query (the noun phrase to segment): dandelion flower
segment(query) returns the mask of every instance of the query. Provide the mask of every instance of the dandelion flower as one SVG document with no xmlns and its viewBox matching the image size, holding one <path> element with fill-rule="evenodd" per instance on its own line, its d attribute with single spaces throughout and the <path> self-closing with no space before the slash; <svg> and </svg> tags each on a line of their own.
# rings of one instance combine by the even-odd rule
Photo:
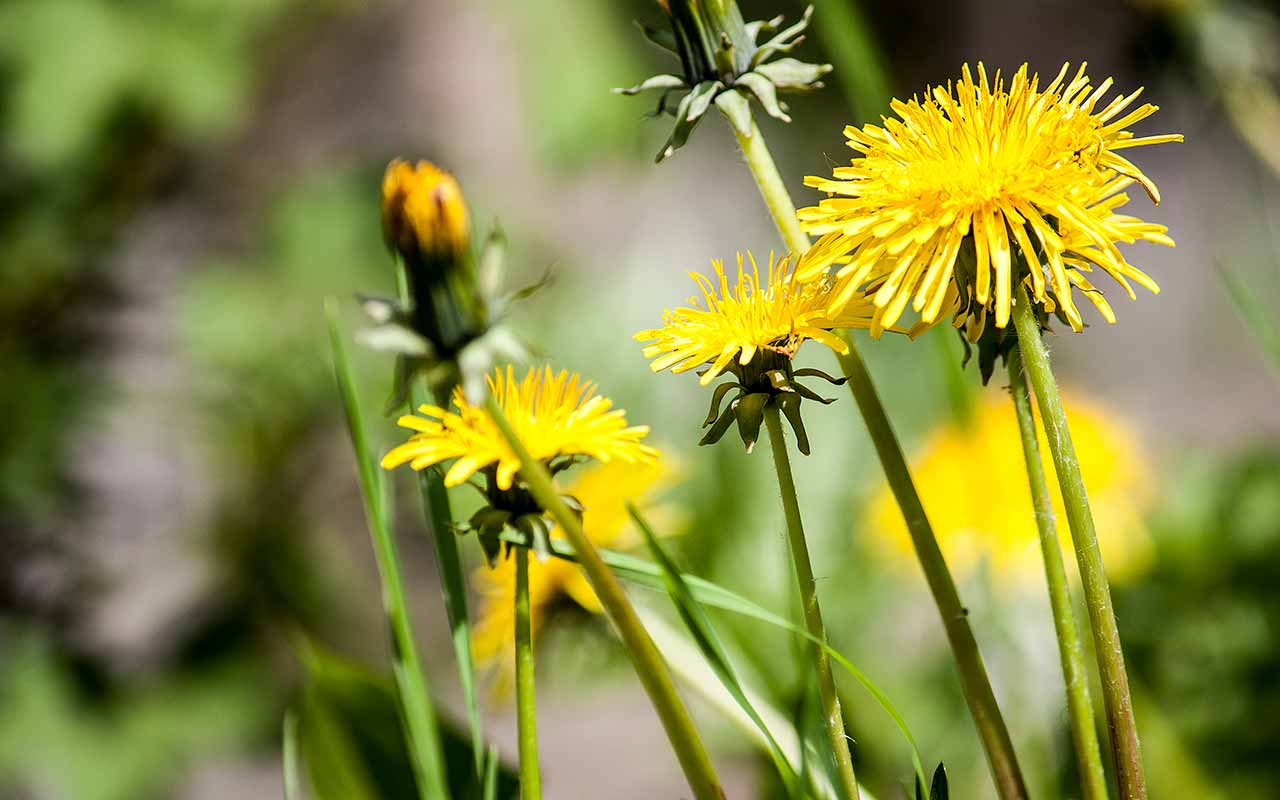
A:
<svg viewBox="0 0 1280 800">
<path fill-rule="evenodd" d="M 639 543 L 626 507 L 628 502 L 641 504 L 671 477 L 671 469 L 664 461 L 656 460 L 640 465 L 630 465 L 618 461 L 595 465 L 579 473 L 564 489 L 583 507 L 583 530 L 592 543 L 601 548 L 627 549 Z M 498 671 L 494 687 L 500 690 L 509 688 L 514 671 L 512 636 L 514 624 L 515 568 L 513 560 L 505 560 L 495 567 L 478 569 L 472 577 L 480 598 L 480 605 L 472 635 L 473 651 L 478 662 L 497 665 Z M 556 604 L 566 598 L 592 613 L 602 613 L 599 601 L 578 565 L 562 559 L 552 558 L 543 563 L 530 563 L 529 592 L 533 636 L 537 636 Z M 550 538 L 563 540 L 564 534 L 557 525 Z"/>
<path fill-rule="evenodd" d="M 1124 189 L 1137 182 L 1157 204 L 1160 196 L 1155 183 L 1120 152 L 1126 149 L 1182 140 L 1180 133 L 1137 137 L 1128 128 L 1157 111 L 1155 104 L 1133 105 L 1142 90 L 1104 102 L 1113 82 L 1109 77 L 1094 88 L 1082 65 L 1069 81 L 1067 65 L 1043 89 L 1024 63 L 1006 85 L 998 71 L 993 82 L 979 62 L 976 84 L 967 64 L 958 83 L 934 87 L 908 102 L 895 100 L 890 107 L 897 116 L 878 125 L 845 128 L 849 146 L 863 155 L 827 178 L 810 176 L 805 183 L 835 196 L 798 213 L 806 231 L 821 236 L 797 270 L 798 280 L 813 280 L 837 266 L 836 310 L 869 289 L 880 325 L 894 325 L 910 303 L 925 325 L 934 323 L 946 308 L 975 341 L 989 317 L 998 329 L 1007 326 L 1017 285 L 1026 284 L 1034 303 L 1059 316 L 1077 332 L 1084 326 L 1073 296 L 1073 286 L 1082 290 L 1110 323 L 1115 319 L 1109 303 L 1086 276 L 1097 266 L 1134 298 L 1133 282 L 1158 293 L 1156 281 L 1127 261 L 1117 245 L 1145 241 L 1173 246 L 1165 227 L 1117 212 L 1130 201 Z"/>
<path fill-rule="evenodd" d="M 930 433 L 911 469 L 941 548 L 959 575 L 972 574 L 985 564 L 998 584 L 1013 588 L 1029 586 L 1043 575 L 1043 564 L 1016 416 L 1006 396 L 994 393 L 978 404 L 967 424 L 947 422 Z M 1142 510 L 1150 494 L 1147 459 L 1133 430 L 1110 409 L 1067 393 L 1064 401 L 1071 417 L 1073 437 L 1098 530 L 1106 533 L 1099 540 L 1109 574 L 1120 580 L 1140 573 L 1151 558 L 1151 542 L 1142 520 Z M 888 487 L 882 488 L 870 504 L 866 524 L 898 562 L 914 561 L 908 532 Z M 1049 493 L 1053 499 L 1057 532 L 1064 549 L 1071 543 L 1054 469 L 1046 469 Z M 1042 453 L 1046 451 L 1043 428 L 1038 425 Z"/>
<path fill-rule="evenodd" d="M 771 255 L 763 277 L 753 256 L 746 254 L 752 268 L 747 271 L 742 254 L 738 255 L 736 284 L 731 288 L 721 261 L 713 261 L 715 282 L 700 273 L 689 273 L 701 291 L 701 297 L 690 297 L 686 307 L 665 310 L 662 328 L 642 330 L 633 337 L 645 345 L 643 352 L 654 372 L 670 369 L 675 374 L 704 367 L 699 383 L 706 386 L 727 370 L 735 376 L 737 382 L 722 385 L 713 396 L 711 412 L 703 426 L 712 428 L 701 444 L 717 442 L 735 418 L 749 451 L 754 444 L 765 404 L 777 397 L 795 432 L 802 453 L 809 450 L 799 417 L 798 402 L 801 397 L 830 403 L 795 381 L 796 376 L 819 376 L 834 384 L 844 383 L 816 370 L 792 370 L 792 360 L 805 340 L 815 340 L 844 355 L 849 346 L 831 331 L 842 328 L 871 328 L 873 308 L 868 301 L 854 299 L 832 314 L 832 283 L 824 278 L 802 284 L 793 279 L 789 256 L 777 261 Z M 721 416 L 718 409 L 726 393 L 736 385 L 741 392 L 730 404 L 730 411 Z"/>
<path fill-rule="evenodd" d="M 596 393 L 596 385 L 564 370 L 554 374 L 550 367 L 532 368 L 517 382 L 512 367 L 488 377 L 488 388 L 533 458 L 546 463 L 560 457 L 586 456 L 604 462 L 616 459 L 626 463 L 646 463 L 656 459 L 657 451 L 639 441 L 649 432 L 648 426 L 628 426 L 624 410 L 614 408 L 610 400 Z M 452 395 L 457 412 L 430 405 L 420 406 L 420 415 L 402 415 L 397 424 L 415 432 L 407 441 L 388 452 L 380 462 L 386 470 L 407 463 L 416 471 L 452 460 L 444 479 L 445 486 L 457 486 L 481 470 L 490 475 L 497 490 L 509 491 L 521 463 L 484 407 L 470 404 L 460 387 Z"/>
</svg>

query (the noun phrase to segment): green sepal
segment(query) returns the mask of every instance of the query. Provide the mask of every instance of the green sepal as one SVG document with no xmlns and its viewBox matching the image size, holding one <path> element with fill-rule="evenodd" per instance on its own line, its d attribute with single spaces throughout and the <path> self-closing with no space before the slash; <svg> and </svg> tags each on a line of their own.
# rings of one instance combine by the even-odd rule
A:
<svg viewBox="0 0 1280 800">
<path fill-rule="evenodd" d="M 777 391 L 782 392 L 790 390 L 790 382 L 785 372 L 780 369 L 775 369 L 766 371 L 766 376 L 769 380 L 771 386 Z"/>
<path fill-rule="evenodd" d="M 807 387 L 797 382 L 791 384 L 791 388 L 800 396 L 806 399 L 816 401 L 828 406 L 836 400 L 833 398 L 825 398 L 817 394 Z"/>
<path fill-rule="evenodd" d="M 761 35 L 770 35 L 780 27 L 786 17 L 780 14 L 769 20 L 758 20 L 746 23 L 744 28 L 749 38 L 753 44 L 757 44 Z"/>
<path fill-rule="evenodd" d="M 732 390 L 739 387 L 737 383 L 725 383 L 717 386 L 713 393 L 708 415 L 704 421 L 702 427 L 706 427 L 714 423 L 720 415 L 720 407 L 725 396 Z"/>
<path fill-rule="evenodd" d="M 507 242 L 505 232 L 496 221 L 481 247 L 477 261 L 477 282 L 484 296 L 489 297 L 497 296 L 502 285 L 505 269 Z"/>
<path fill-rule="evenodd" d="M 635 24 L 645 38 L 651 43 L 679 58 L 679 51 L 675 37 L 670 29 L 661 29 L 652 27 L 636 19 Z"/>
<path fill-rule="evenodd" d="M 730 426 L 735 420 L 734 407 L 739 401 L 739 399 L 735 399 L 728 409 L 724 411 L 699 441 L 700 446 L 710 445 L 719 442 Z"/>
<path fill-rule="evenodd" d="M 915 796 L 916 800 L 949 800 L 949 785 L 944 763 L 939 763 L 933 775 L 929 792 L 925 794 L 923 784 L 918 774 L 916 778 L 916 785 Z"/>
<path fill-rule="evenodd" d="M 672 132 L 666 143 L 655 159 L 655 163 L 660 163 L 682 147 L 687 141 L 690 134 L 700 118 L 689 119 L 689 112 L 693 102 L 694 95 L 691 93 L 684 96 L 677 107 L 675 115 L 676 119 Z"/>
<path fill-rule="evenodd" d="M 805 39 L 800 35 L 808 26 L 813 14 L 814 9 L 811 4 L 806 9 L 802 16 L 796 23 L 781 31 L 767 42 L 759 46 L 751 61 L 751 66 L 755 68 L 776 53 L 788 53 Z"/>
<path fill-rule="evenodd" d="M 687 88 L 685 80 L 679 76 L 671 74 L 660 74 L 650 77 L 640 83 L 630 87 L 612 89 L 613 93 L 631 96 L 653 89 L 672 89 Z"/>
<path fill-rule="evenodd" d="M 848 379 L 842 376 L 838 378 L 816 368 L 804 368 L 793 371 L 794 377 L 817 377 L 822 379 L 835 386 L 841 386 L 845 384 Z"/>
<path fill-rule="evenodd" d="M 528 545 L 535 555 L 539 563 L 545 563 L 551 554 L 550 539 L 550 522 L 542 513 L 528 513 L 515 518 L 512 523 L 514 527 L 526 536 Z"/>
<path fill-rule="evenodd" d="M 810 454 L 810 445 L 801 415 L 801 395 L 788 392 L 777 396 L 778 406 L 789 422 L 796 437 L 796 445 L 800 453 L 806 456 Z"/>
<path fill-rule="evenodd" d="M 784 122 L 790 122 L 791 118 L 786 112 L 777 97 L 776 87 L 768 78 L 756 72 L 747 72 L 737 78 L 736 85 L 750 90 L 757 98 L 767 113 L 771 116 Z"/>
<path fill-rule="evenodd" d="M 771 397 L 769 393 L 761 392 L 745 395 L 733 405 L 734 415 L 738 424 L 738 431 L 748 453 L 752 451 L 758 439 L 759 431 L 763 421 L 764 409 Z"/>
<path fill-rule="evenodd" d="M 689 122 L 695 122 L 705 114 L 717 93 L 725 87 L 720 81 L 704 81 L 693 88 L 690 94 L 691 99 L 686 116 Z"/>
<path fill-rule="evenodd" d="M 728 120 L 737 133 L 744 137 L 750 137 L 752 132 L 752 121 L 751 110 L 749 100 L 738 90 L 733 89 L 719 93 L 716 97 L 714 102 Z"/>
<path fill-rule="evenodd" d="M 822 88 L 821 77 L 832 71 L 831 64 L 817 64 L 802 62 L 793 58 L 786 58 L 759 65 L 754 71 L 764 76 L 779 89 L 784 90 L 801 91 Z"/>
</svg>

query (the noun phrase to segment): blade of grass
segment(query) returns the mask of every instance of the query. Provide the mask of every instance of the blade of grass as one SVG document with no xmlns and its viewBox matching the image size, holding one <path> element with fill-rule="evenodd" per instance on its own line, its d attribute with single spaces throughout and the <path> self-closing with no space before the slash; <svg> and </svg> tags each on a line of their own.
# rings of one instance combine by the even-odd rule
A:
<svg viewBox="0 0 1280 800">
<path fill-rule="evenodd" d="M 782 629 L 822 646 L 831 658 L 861 685 L 893 721 L 910 747 L 915 771 L 923 781 L 925 775 L 917 744 L 904 718 L 888 697 L 871 679 L 840 652 L 812 636 L 807 630 L 737 594 L 713 582 L 682 572 L 682 577 L 695 599 L 700 603 L 744 616 Z M 601 560 L 619 576 L 638 586 L 665 593 L 665 581 L 660 567 L 637 557 L 601 548 L 596 548 Z M 577 559 L 571 544 L 554 538 L 550 543 L 552 556 L 576 563 Z M 517 544 L 525 542 L 519 533 L 505 532 L 499 535 L 504 540 Z"/>
<path fill-rule="evenodd" d="M 285 712 L 283 723 L 282 741 L 283 745 L 283 772 L 284 794 L 285 800 L 302 800 L 300 776 L 301 772 L 298 748 L 298 723 L 296 713 L 290 709 Z"/>
<path fill-rule="evenodd" d="M 497 796 L 499 756 L 496 747 L 490 746 L 487 753 L 485 766 L 483 788 L 483 800 L 496 800 Z"/>
<path fill-rule="evenodd" d="M 326 306 L 335 373 L 355 454 L 361 492 L 382 584 L 383 607 L 387 617 L 392 645 L 393 669 L 401 711 L 409 738 L 408 747 L 422 800 L 444 800 L 450 796 L 438 724 L 425 673 L 422 668 L 408 613 L 396 543 L 389 523 L 386 481 L 375 463 L 344 342 L 336 318 L 336 304 L 329 300 Z"/>
<path fill-rule="evenodd" d="M 450 502 L 441 471 L 433 468 L 420 471 L 417 478 L 428 536 L 433 544 L 457 668 L 470 728 L 475 775 L 478 781 L 483 772 L 485 759 L 482 726 L 477 693 L 474 661 L 472 652 L 467 589 L 457 541 L 452 528 L 453 522 Z M 418 379 L 410 388 L 410 402 L 415 409 L 427 402 L 429 395 L 425 379 Z M 403 264 L 397 259 L 398 296 L 403 304 L 409 301 L 408 280 Z M 447 408 L 450 400 L 449 391 L 445 389 L 434 393 L 432 398 L 437 406 Z"/>
<path fill-rule="evenodd" d="M 1269 315 L 1267 307 L 1252 288 L 1236 273 L 1220 265 L 1218 272 L 1237 313 L 1252 334 L 1255 340 L 1269 359 L 1274 370 L 1280 375 L 1280 325 Z"/>
<path fill-rule="evenodd" d="M 628 511 L 642 534 L 661 571 L 667 593 L 695 644 L 724 687 L 764 736 L 771 757 L 783 781 L 789 796 L 795 798 L 804 798 L 798 776 L 770 730 L 746 695 L 726 654 L 702 608 L 694 598 L 675 563 L 660 545 L 652 530 L 634 506 L 628 502 Z"/>
</svg>

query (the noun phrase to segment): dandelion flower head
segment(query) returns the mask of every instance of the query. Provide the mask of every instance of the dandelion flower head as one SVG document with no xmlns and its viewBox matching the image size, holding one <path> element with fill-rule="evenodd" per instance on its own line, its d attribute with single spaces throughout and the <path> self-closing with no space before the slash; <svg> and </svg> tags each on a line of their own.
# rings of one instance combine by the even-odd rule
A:
<svg viewBox="0 0 1280 800">
<path fill-rule="evenodd" d="M 1025 284 L 1035 304 L 1062 317 L 1077 332 L 1083 325 L 1072 290 L 1079 287 L 1110 323 L 1116 319 L 1109 303 L 1086 276 L 1098 267 L 1134 298 L 1133 282 L 1158 293 L 1156 281 L 1127 261 L 1117 245 L 1145 241 L 1172 246 L 1166 227 L 1118 212 L 1130 201 L 1125 189 L 1137 182 L 1157 204 L 1160 196 L 1155 183 L 1121 152 L 1127 149 L 1183 140 L 1180 134 L 1137 136 L 1128 129 L 1158 110 L 1150 103 L 1133 106 L 1143 89 L 1105 101 L 1114 82 L 1109 78 L 1094 87 L 1083 66 L 1069 79 L 1067 65 L 1044 87 L 1024 63 L 1006 84 L 998 71 L 991 81 L 979 62 L 976 82 L 967 64 L 957 83 L 934 87 L 907 102 L 895 100 L 882 126 L 846 127 L 848 145 L 862 155 L 827 178 L 810 176 L 805 183 L 832 196 L 798 213 L 804 229 L 820 237 L 796 271 L 798 280 L 814 280 L 836 267 L 835 308 L 869 291 L 881 326 L 893 326 L 909 305 L 929 325 L 950 309 L 957 327 L 976 322 L 978 333 L 990 317 L 998 329 L 1007 326 L 1018 284 Z"/>
<path fill-rule="evenodd" d="M 586 456 L 604 462 L 615 460 L 631 464 L 651 463 L 658 451 L 640 442 L 649 432 L 648 426 L 628 426 L 624 410 L 614 408 L 610 400 L 596 393 L 596 385 L 564 370 L 556 373 L 550 367 L 532 368 L 518 381 L 511 366 L 488 377 L 488 389 L 532 457 L 544 463 L 559 456 Z M 470 404 L 460 386 L 453 392 L 454 411 L 424 404 L 417 415 L 402 415 L 397 424 L 415 432 L 407 441 L 388 452 L 380 462 L 386 470 L 407 463 L 416 471 L 452 460 L 443 480 L 446 486 L 458 486 L 479 471 L 492 467 L 498 490 L 509 490 L 521 463 L 484 407 Z"/>
</svg>

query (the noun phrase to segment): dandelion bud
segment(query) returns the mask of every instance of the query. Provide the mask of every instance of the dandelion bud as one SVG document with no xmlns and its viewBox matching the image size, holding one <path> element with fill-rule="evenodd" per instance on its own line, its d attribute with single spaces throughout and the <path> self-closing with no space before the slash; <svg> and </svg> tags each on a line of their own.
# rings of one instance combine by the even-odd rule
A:
<svg viewBox="0 0 1280 800">
<path fill-rule="evenodd" d="M 382 224 L 386 242 L 403 260 L 412 306 L 410 313 L 413 329 L 430 343 L 437 358 L 451 358 L 470 342 L 484 333 L 487 327 L 486 305 L 475 279 L 473 259 L 470 250 L 469 214 L 460 188 L 455 177 L 424 160 L 414 165 L 397 158 L 388 165 L 382 187 Z"/>
</svg>

